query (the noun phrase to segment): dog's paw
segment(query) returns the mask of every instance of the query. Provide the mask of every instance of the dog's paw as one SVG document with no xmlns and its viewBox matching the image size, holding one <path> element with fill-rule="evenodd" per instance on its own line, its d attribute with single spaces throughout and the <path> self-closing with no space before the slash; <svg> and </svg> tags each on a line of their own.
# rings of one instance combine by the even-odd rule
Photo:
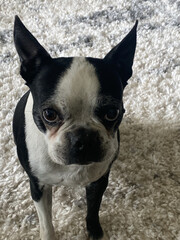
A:
<svg viewBox="0 0 180 240">
<path fill-rule="evenodd" d="M 87 224 L 87 230 L 89 238 L 89 240 L 99 240 L 103 239 L 104 233 L 103 235 L 103 231 L 101 225 L 99 221 L 99 218 L 86 218 Z"/>
<path fill-rule="evenodd" d="M 54 231 L 46 232 L 42 232 L 41 230 L 40 239 L 43 240 L 57 240 L 56 236 L 55 235 Z"/>
<path fill-rule="evenodd" d="M 90 236 L 86 239 L 88 240 L 109 240 L 108 236 L 104 233 L 103 236 L 98 238 Z"/>
</svg>

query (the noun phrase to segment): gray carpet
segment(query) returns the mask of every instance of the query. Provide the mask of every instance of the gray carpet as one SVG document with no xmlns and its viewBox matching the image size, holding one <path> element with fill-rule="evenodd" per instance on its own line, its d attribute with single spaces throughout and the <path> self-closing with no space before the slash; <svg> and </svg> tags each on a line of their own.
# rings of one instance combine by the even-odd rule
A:
<svg viewBox="0 0 180 240">
<path fill-rule="evenodd" d="M 11 125 L 14 108 L 18 100 L 27 89 L 19 74 L 19 60 L 13 44 L 13 21 L 16 14 L 20 16 L 23 22 L 53 56 L 83 56 L 102 57 L 127 34 L 137 19 L 139 19 L 137 48 L 134 65 L 134 74 L 125 90 L 124 97 L 124 102 L 126 113 L 120 128 L 121 134 L 121 149 L 119 158 L 114 164 L 111 172 L 109 185 L 103 199 L 100 214 L 101 223 L 108 239 L 113 240 L 180 240 L 180 234 L 180 55 L 180 1 L 170 0 L 156 1 L 152 0 L 146 1 L 107 0 L 103 1 L 91 0 L 82 1 L 78 0 L 74 1 L 69 0 L 65 1 L 55 0 L 38 1 L 28 0 L 20 1 L 0 0 L 0 130 L 0 240 L 22 240 L 39 239 L 39 225 L 35 208 L 30 197 L 28 179 L 18 162 L 12 137 L 12 130 Z M 55 187 L 53 202 L 53 221 L 58 240 L 83 240 L 87 238 L 84 219 L 86 212 L 84 189 L 73 189 L 62 187 Z"/>
</svg>

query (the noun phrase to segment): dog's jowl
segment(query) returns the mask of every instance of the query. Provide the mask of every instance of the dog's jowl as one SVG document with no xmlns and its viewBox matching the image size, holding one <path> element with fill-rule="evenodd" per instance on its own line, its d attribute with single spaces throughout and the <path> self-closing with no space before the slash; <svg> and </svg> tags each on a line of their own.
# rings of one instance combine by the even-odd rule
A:
<svg viewBox="0 0 180 240">
<path fill-rule="evenodd" d="M 118 128 L 123 116 L 124 111 L 122 98 L 123 96 L 123 90 L 132 74 L 132 68 L 136 44 L 136 36 L 137 22 L 127 36 L 102 59 L 85 57 L 59 58 L 52 58 L 31 33 L 27 30 L 18 17 L 16 17 L 14 28 L 14 40 L 16 49 L 20 59 L 21 64 L 20 73 L 30 90 L 22 97 L 17 105 L 14 115 L 13 124 L 14 137 L 17 148 L 17 152 L 19 159 L 29 178 L 31 194 L 38 214 L 40 225 L 40 235 L 42 240 L 51 240 L 55 239 L 55 234 L 52 223 L 51 209 L 52 207 L 52 185 L 79 186 L 86 187 L 87 209 L 86 223 L 89 239 L 103 239 L 103 231 L 100 224 L 98 214 L 103 194 L 107 186 L 110 169 L 113 162 L 118 157 L 119 147 L 119 132 Z"/>
</svg>

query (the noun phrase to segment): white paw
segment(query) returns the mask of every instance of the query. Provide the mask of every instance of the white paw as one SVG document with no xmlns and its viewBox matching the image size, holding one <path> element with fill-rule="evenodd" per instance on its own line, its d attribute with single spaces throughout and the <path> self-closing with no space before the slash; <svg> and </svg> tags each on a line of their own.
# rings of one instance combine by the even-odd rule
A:
<svg viewBox="0 0 180 240">
<path fill-rule="evenodd" d="M 40 234 L 40 239 L 43 240 L 56 240 L 55 233 L 54 232 L 50 232 L 46 233 L 48 232 L 44 232 Z"/>
</svg>

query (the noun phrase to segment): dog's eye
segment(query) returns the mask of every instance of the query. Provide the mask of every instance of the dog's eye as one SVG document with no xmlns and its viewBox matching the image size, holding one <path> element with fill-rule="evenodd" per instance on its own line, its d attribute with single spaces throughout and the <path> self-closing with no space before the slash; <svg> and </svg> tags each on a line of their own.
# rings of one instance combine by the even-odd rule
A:
<svg viewBox="0 0 180 240">
<path fill-rule="evenodd" d="M 119 114 L 119 110 L 114 108 L 115 109 L 111 108 L 113 109 L 109 109 L 104 117 L 107 121 L 114 121 L 118 118 Z"/>
<path fill-rule="evenodd" d="M 43 118 L 49 123 L 57 123 L 59 121 L 59 117 L 56 111 L 52 109 L 46 109 L 44 110 L 43 111 Z"/>
</svg>

